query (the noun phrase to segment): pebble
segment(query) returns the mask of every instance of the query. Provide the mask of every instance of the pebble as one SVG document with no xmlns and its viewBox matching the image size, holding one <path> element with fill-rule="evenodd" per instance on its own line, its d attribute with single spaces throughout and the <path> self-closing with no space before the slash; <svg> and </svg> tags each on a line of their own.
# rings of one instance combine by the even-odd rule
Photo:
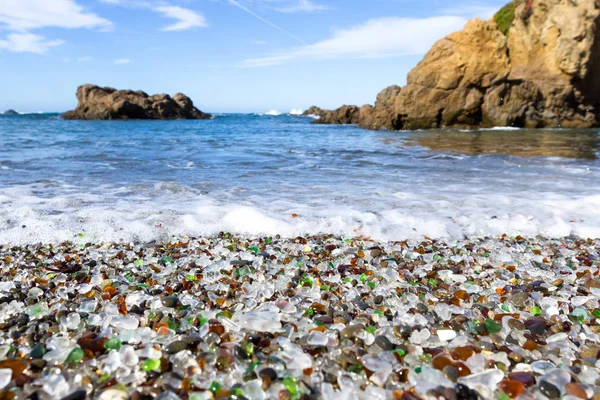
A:
<svg viewBox="0 0 600 400">
<path fill-rule="evenodd" d="M 177 296 L 166 296 L 161 299 L 161 302 L 163 306 L 168 308 L 172 308 L 176 307 L 179 302 L 179 300 Z"/>
<path fill-rule="evenodd" d="M 177 340 L 177 341 L 172 342 L 165 347 L 165 352 L 168 354 L 175 354 L 188 348 L 188 343 L 185 342 L 181 340 Z"/>
<path fill-rule="evenodd" d="M 538 385 L 540 392 L 544 395 L 550 399 L 555 399 L 560 398 L 561 394 L 560 390 L 554 385 L 546 381 L 542 380 Z"/>
<path fill-rule="evenodd" d="M 109 388 L 103 391 L 98 398 L 98 400 L 126 400 L 129 398 L 129 394 L 125 391 L 122 390 Z"/>
<path fill-rule="evenodd" d="M 375 344 L 385 351 L 389 351 L 393 349 L 395 346 L 386 336 L 380 335 L 375 338 Z"/>
<path fill-rule="evenodd" d="M 589 397 L 588 396 L 586 392 L 581 386 L 576 383 L 572 383 L 570 382 L 565 384 L 565 393 L 568 395 L 574 396 L 579 398 L 585 400 Z"/>
<path fill-rule="evenodd" d="M 328 344 L 329 340 L 327 336 L 323 333 L 318 331 L 314 331 L 309 334 L 306 340 L 307 345 L 314 346 L 325 346 Z"/>
<path fill-rule="evenodd" d="M 510 300 L 513 305 L 518 308 L 523 308 L 525 304 L 529 298 L 528 294 L 523 292 L 519 292 L 512 295 Z"/>
<path fill-rule="evenodd" d="M 290 239 L 239 237 L 224 234 L 211 238 L 175 238 L 159 243 L 130 243 L 33 245 L 25 247 L 0 245 L 0 288 L 7 288 L 0 303 L 0 384 L 17 397 L 84 399 L 89 392 L 99 399 L 136 399 L 289 399 L 344 398 L 405 399 L 417 396 L 423 400 L 446 398 L 474 400 L 539 396 L 569 400 L 588 400 L 600 375 L 597 362 L 600 310 L 594 302 L 600 293 L 594 273 L 600 259 L 600 242 L 573 238 L 556 239 L 509 237 L 470 239 L 449 243 L 427 239 L 380 243 L 365 238 L 351 239 L 323 236 Z M 82 266 L 72 273 L 71 265 Z"/>
<path fill-rule="evenodd" d="M 2 389 L 6 387 L 11 381 L 13 372 L 11 369 L 5 368 L 0 368 L 0 389 Z"/>
<path fill-rule="evenodd" d="M 457 337 L 457 333 L 453 330 L 437 330 L 437 335 L 441 341 L 449 341 L 454 339 Z"/>
</svg>

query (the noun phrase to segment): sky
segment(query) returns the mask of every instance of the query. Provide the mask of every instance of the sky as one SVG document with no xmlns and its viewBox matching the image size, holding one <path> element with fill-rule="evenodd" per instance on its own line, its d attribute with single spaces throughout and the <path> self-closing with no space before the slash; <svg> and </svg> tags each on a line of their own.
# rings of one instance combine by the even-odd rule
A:
<svg viewBox="0 0 600 400">
<path fill-rule="evenodd" d="M 206 112 L 263 112 L 274 109 L 284 112 L 294 109 L 305 109 L 312 105 L 333 108 L 343 105 L 372 103 L 380 90 L 392 84 L 404 85 L 407 74 L 421 59 L 434 42 L 449 33 L 461 29 L 470 17 L 488 18 L 508 0 L 130 0 L 0 0 L 0 110 L 11 109 L 27 112 L 61 112 L 76 107 L 76 86 L 87 83 L 124 89 L 144 90 L 149 94 L 182 92 L 191 97 L 197 107 Z"/>
</svg>

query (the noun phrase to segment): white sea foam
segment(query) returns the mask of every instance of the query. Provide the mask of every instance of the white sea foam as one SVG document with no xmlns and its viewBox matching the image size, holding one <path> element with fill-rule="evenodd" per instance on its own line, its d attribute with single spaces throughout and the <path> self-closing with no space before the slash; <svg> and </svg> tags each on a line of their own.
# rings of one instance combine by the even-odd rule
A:
<svg viewBox="0 0 600 400">
<path fill-rule="evenodd" d="M 557 237 L 573 234 L 583 237 L 600 238 L 600 195 L 573 197 L 556 194 L 546 196 L 494 194 L 478 193 L 455 199 L 433 194 L 426 197 L 412 193 L 382 193 L 382 202 L 378 204 L 338 204 L 334 202 L 296 202 L 285 200 L 271 201 L 265 198 L 230 202 L 222 200 L 225 196 L 205 196 L 190 188 L 174 184 L 163 184 L 153 188 L 101 188 L 98 194 L 82 193 L 75 188 L 65 187 L 61 195 L 47 197 L 39 194 L 39 187 L 32 185 L 7 188 L 0 196 L 0 243 L 21 244 L 41 242 L 80 241 L 146 241 L 184 235 L 199 236 L 216 234 L 222 231 L 256 236 L 278 234 L 289 237 L 311 234 L 328 233 L 349 237 L 362 235 L 380 240 L 429 237 L 459 240 L 465 236 L 479 236 L 509 234 L 538 235 Z"/>
<path fill-rule="evenodd" d="M 513 131 L 520 130 L 523 128 L 507 126 L 505 127 L 499 127 L 483 128 L 479 130 L 486 131 Z"/>
<path fill-rule="evenodd" d="M 277 116 L 281 115 L 281 112 L 277 111 L 279 110 L 272 109 L 267 112 L 263 114 L 265 115 L 272 116 Z"/>
<path fill-rule="evenodd" d="M 302 109 L 296 109 L 294 108 L 290 110 L 289 114 L 292 115 L 302 115 L 303 111 Z"/>
</svg>

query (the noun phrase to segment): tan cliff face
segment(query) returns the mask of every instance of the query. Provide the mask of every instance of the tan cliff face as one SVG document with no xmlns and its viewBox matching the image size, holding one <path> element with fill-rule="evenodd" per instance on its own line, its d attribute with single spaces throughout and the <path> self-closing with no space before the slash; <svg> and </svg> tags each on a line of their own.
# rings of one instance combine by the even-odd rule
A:
<svg viewBox="0 0 600 400">
<path fill-rule="evenodd" d="M 597 20 L 599 16 L 599 5 L 597 0 L 536 0 L 534 12 L 526 19 L 527 10 L 524 4 L 516 9 L 516 16 L 508 41 L 512 66 L 511 78 L 536 80 L 559 79 L 565 83 L 570 82 L 573 78 L 583 80 L 590 72 L 590 62 L 592 54 L 598 50 L 597 37 Z"/>
<path fill-rule="evenodd" d="M 506 39 L 493 22 L 476 19 L 468 22 L 463 31 L 454 33 L 436 43 L 423 59 L 408 75 L 407 82 L 396 102 L 396 110 L 401 116 L 401 124 L 407 128 L 435 128 L 444 125 L 476 125 L 481 119 L 481 108 L 486 90 L 502 81 L 508 76 L 510 69 L 510 61 L 507 55 Z"/>
<path fill-rule="evenodd" d="M 600 42 L 600 0 L 535 0 L 533 10 L 529 12 L 524 2 L 516 8 L 513 24 L 507 38 L 497 27 L 494 21 L 473 20 L 468 22 L 462 31 L 453 33 L 437 42 L 414 69 L 408 74 L 406 86 L 391 93 L 386 88 L 381 95 L 389 97 L 384 106 L 378 101 L 374 107 L 365 106 L 360 109 L 358 126 L 369 129 L 423 129 L 451 127 L 510 126 L 535 127 L 588 127 L 598 125 L 598 113 L 600 102 L 600 72 Z"/>
</svg>

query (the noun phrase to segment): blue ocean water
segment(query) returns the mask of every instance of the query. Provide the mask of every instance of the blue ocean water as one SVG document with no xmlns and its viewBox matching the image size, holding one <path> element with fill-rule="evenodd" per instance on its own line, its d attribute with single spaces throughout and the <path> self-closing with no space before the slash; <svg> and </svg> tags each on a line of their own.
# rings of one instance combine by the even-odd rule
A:
<svg viewBox="0 0 600 400">
<path fill-rule="evenodd" d="M 172 235 L 209 235 L 224 231 L 254 235 L 280 234 L 286 236 L 326 233 L 394 240 L 421 237 L 457 238 L 507 233 L 530 235 L 600 237 L 600 136 L 596 130 L 547 130 L 537 131 L 496 129 L 473 132 L 454 131 L 408 132 L 364 131 L 352 126 L 315 126 L 309 117 L 225 114 L 208 121 L 62 121 L 57 114 L 30 115 L 0 116 L 0 243 L 53 242 L 67 240 L 143 240 L 164 239 Z"/>
</svg>

